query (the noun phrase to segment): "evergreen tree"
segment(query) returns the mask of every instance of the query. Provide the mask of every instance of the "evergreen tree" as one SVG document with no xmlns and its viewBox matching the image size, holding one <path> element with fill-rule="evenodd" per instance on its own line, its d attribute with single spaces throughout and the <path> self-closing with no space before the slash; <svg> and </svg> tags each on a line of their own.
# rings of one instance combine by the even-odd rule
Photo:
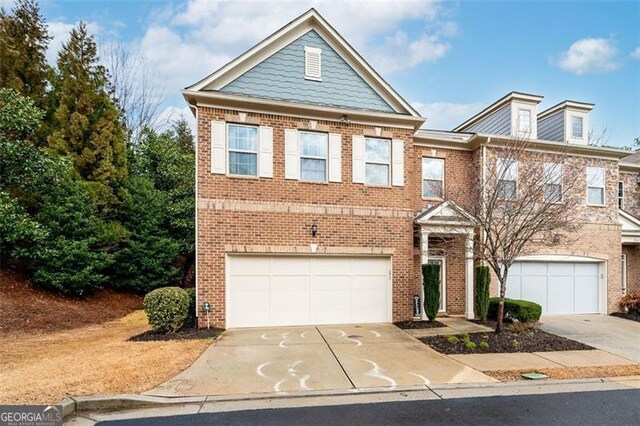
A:
<svg viewBox="0 0 640 426">
<path fill-rule="evenodd" d="M 183 115 L 179 119 L 174 122 L 173 127 L 173 131 L 175 135 L 175 140 L 182 152 L 187 154 L 191 154 L 195 153 L 194 137 L 189 124 Z"/>
<path fill-rule="evenodd" d="M 0 10 L 0 87 L 13 88 L 32 99 L 36 106 L 44 110 L 48 109 L 48 84 L 52 75 L 52 71 L 46 60 L 46 51 L 51 38 L 48 34 L 46 21 L 40 13 L 40 8 L 35 0 L 19 0 L 14 7 L 11 14 Z"/>
<path fill-rule="evenodd" d="M 120 119 L 119 111 L 111 96 L 111 89 L 106 69 L 98 63 L 97 47 L 93 37 L 88 34 L 85 23 L 81 22 L 71 33 L 69 41 L 64 45 L 59 53 L 57 62 L 58 70 L 54 85 L 56 108 L 53 119 L 53 131 L 48 140 L 48 146 L 52 151 L 70 158 L 75 168 L 81 177 L 93 183 L 94 201 L 105 206 L 113 205 L 115 196 L 127 175 L 126 146 L 126 131 Z"/>
</svg>

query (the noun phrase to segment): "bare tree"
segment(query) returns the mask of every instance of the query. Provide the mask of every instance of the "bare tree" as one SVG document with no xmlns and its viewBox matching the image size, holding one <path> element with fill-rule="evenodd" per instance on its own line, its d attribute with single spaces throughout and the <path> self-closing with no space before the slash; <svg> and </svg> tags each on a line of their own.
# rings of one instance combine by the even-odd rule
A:
<svg viewBox="0 0 640 426">
<path fill-rule="evenodd" d="M 498 280 L 500 301 L 498 308 L 496 332 L 501 332 L 503 327 L 504 305 L 509 269 L 519 257 L 539 251 L 541 247 L 570 243 L 578 226 L 583 193 L 577 184 L 586 171 L 574 164 L 573 158 L 567 155 L 566 146 L 560 145 L 556 153 L 536 149 L 533 142 L 521 138 L 486 146 L 486 158 L 484 170 L 469 184 L 467 193 L 459 194 L 457 200 L 451 200 L 468 214 L 477 230 L 472 237 L 474 245 L 474 258 L 489 266 Z"/>
<path fill-rule="evenodd" d="M 157 83 L 147 59 L 127 44 L 120 42 L 105 43 L 101 53 L 101 59 L 109 72 L 114 91 L 114 95 L 121 109 L 127 130 L 129 144 L 136 144 L 145 128 L 156 128 L 159 124 L 159 109 L 164 90 L 162 86 Z"/>
</svg>

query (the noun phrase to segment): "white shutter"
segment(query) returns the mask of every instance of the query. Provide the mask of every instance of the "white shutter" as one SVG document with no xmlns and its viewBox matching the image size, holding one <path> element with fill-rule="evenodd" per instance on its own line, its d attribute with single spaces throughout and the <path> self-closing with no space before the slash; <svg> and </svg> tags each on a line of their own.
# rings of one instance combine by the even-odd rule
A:
<svg viewBox="0 0 640 426">
<path fill-rule="evenodd" d="M 364 136 L 354 135 L 352 137 L 352 179 L 354 183 L 365 183 L 365 140 Z"/>
<path fill-rule="evenodd" d="M 404 144 L 402 140 L 396 139 L 392 139 L 392 186 L 404 186 Z"/>
<path fill-rule="evenodd" d="M 273 178 L 273 128 L 269 127 L 261 126 L 259 132 L 259 176 L 262 177 Z"/>
<path fill-rule="evenodd" d="M 341 140 L 342 138 L 340 134 L 330 133 L 329 136 L 329 160 L 328 164 L 329 178 L 328 180 L 331 182 L 341 182 Z"/>
<path fill-rule="evenodd" d="M 222 174 L 226 174 L 226 126 L 225 122 L 219 121 L 211 121 L 211 173 Z"/>
<path fill-rule="evenodd" d="M 298 140 L 298 132 L 294 129 L 285 129 L 285 179 L 292 179 L 299 180 L 300 174 L 299 145 Z"/>
</svg>

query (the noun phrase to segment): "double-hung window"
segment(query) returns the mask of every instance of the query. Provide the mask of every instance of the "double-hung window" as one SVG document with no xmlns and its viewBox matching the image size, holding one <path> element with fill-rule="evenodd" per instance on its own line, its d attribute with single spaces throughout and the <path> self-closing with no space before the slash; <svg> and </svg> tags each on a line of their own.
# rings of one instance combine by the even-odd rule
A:
<svg viewBox="0 0 640 426">
<path fill-rule="evenodd" d="M 365 138 L 365 184 L 374 185 L 389 185 L 391 164 L 391 140 L 386 139 L 372 138 Z"/>
<path fill-rule="evenodd" d="M 444 159 L 432 158 L 422 158 L 422 194 L 423 198 L 442 198 L 444 194 Z"/>
<path fill-rule="evenodd" d="M 576 116 L 572 116 L 571 121 L 571 131 L 572 137 L 578 139 L 582 139 L 583 137 L 583 118 L 581 117 Z"/>
<path fill-rule="evenodd" d="M 562 189 L 563 171 L 562 164 L 552 163 L 545 163 L 543 166 L 544 179 L 545 183 L 544 188 L 544 198 L 546 202 L 553 203 L 558 203 L 562 201 Z"/>
<path fill-rule="evenodd" d="M 327 167 L 328 145 L 328 134 L 324 133 L 299 131 L 300 155 L 300 179 L 304 181 L 323 182 L 327 182 Z"/>
<path fill-rule="evenodd" d="M 624 182 L 619 180 L 618 185 L 618 205 L 619 209 L 624 209 Z"/>
<path fill-rule="evenodd" d="M 605 172 L 604 168 L 592 167 L 587 167 L 587 203 L 590 205 L 605 205 Z"/>
<path fill-rule="evenodd" d="M 229 158 L 228 167 L 228 172 L 232 175 L 257 176 L 258 150 L 258 127 L 245 125 L 232 124 L 228 124 L 228 154 Z"/>
<path fill-rule="evenodd" d="M 531 110 L 527 109 L 518 109 L 518 128 L 521 134 L 526 134 L 530 133 L 531 129 Z"/>
<path fill-rule="evenodd" d="M 497 188 L 500 198 L 507 199 L 512 199 L 516 197 L 517 193 L 518 163 L 515 159 L 509 159 L 499 158 L 497 161 L 497 172 L 498 188 Z"/>
</svg>

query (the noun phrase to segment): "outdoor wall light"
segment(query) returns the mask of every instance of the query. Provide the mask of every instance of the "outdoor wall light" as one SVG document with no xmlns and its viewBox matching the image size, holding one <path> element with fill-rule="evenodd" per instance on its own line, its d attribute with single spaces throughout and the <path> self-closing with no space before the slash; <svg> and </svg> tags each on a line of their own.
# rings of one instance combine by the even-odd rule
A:
<svg viewBox="0 0 640 426">
<path fill-rule="evenodd" d="M 312 222 L 311 229 L 311 233 L 312 237 L 316 237 L 318 232 L 318 226 L 315 220 Z"/>
</svg>

